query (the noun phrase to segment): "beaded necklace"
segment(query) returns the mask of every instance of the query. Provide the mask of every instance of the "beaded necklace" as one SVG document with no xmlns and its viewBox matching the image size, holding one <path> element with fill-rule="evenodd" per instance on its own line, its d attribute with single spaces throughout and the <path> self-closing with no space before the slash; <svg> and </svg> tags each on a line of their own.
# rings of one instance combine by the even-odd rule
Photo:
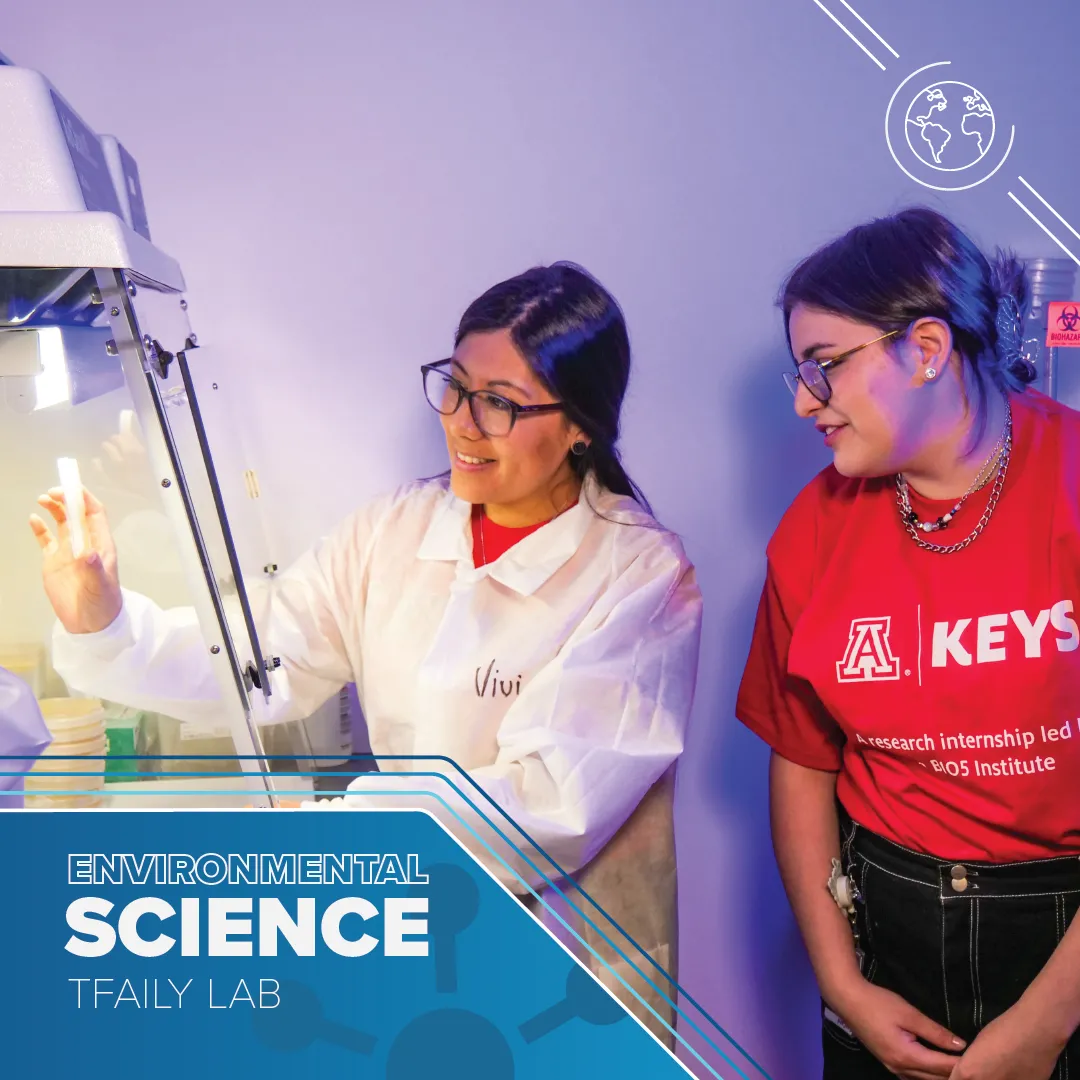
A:
<svg viewBox="0 0 1080 1080">
<path fill-rule="evenodd" d="M 982 532 L 993 513 L 1001 494 L 1011 455 L 1013 431 L 1011 405 L 1006 398 L 1005 425 L 1001 436 L 972 484 L 951 510 L 932 521 L 922 522 L 911 506 L 909 486 L 901 474 L 896 475 L 897 503 L 901 518 L 909 534 L 922 549 L 942 554 L 955 553 L 970 545 Z M 969 497 L 992 480 L 994 484 L 987 506 L 972 532 L 963 541 L 950 545 L 930 544 L 921 534 L 927 534 L 947 528 Z"/>
</svg>

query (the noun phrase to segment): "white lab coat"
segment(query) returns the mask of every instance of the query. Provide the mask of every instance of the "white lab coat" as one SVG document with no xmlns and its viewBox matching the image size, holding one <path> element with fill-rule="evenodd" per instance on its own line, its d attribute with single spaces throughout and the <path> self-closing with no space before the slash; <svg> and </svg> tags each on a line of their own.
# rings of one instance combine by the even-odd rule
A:
<svg viewBox="0 0 1080 1080">
<path fill-rule="evenodd" d="M 586 482 L 579 503 L 484 567 L 473 566 L 469 504 L 454 497 L 445 480 L 415 482 L 358 510 L 275 581 L 268 641 L 283 667 L 274 675 L 274 718 L 305 717 L 347 682 L 355 680 L 375 755 L 442 755 L 453 760 L 667 970 L 675 972 L 675 897 L 671 767 L 681 752 L 695 686 L 702 599 L 679 539 L 659 527 L 633 502 Z M 54 667 L 73 689 L 184 719 L 212 715 L 219 694 L 192 611 L 163 612 L 145 597 L 125 591 L 123 612 L 107 630 L 89 635 L 54 634 Z M 354 780 L 344 801 L 361 806 L 419 805 L 434 812 L 503 882 L 526 899 L 527 888 L 433 800 L 390 793 L 431 789 L 447 800 L 533 886 L 540 881 L 442 782 L 372 774 Z M 479 802 L 445 762 L 383 762 L 383 770 L 442 771 Z M 589 939 L 617 963 L 609 949 L 588 929 Z"/>
</svg>

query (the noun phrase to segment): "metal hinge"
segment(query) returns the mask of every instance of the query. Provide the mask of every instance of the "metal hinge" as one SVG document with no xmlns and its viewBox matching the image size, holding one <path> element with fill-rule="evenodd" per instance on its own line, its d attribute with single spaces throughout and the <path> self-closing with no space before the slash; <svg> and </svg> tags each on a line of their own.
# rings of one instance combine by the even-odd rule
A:
<svg viewBox="0 0 1080 1080">
<path fill-rule="evenodd" d="M 246 686 L 248 690 L 255 688 L 262 690 L 263 688 L 260 681 L 258 670 L 253 662 L 249 662 L 244 673 Z M 276 657 L 267 657 L 264 662 L 267 672 L 280 668 L 281 664 L 280 658 Z"/>
<path fill-rule="evenodd" d="M 163 347 L 156 339 L 152 339 L 149 335 L 145 335 L 142 340 L 145 358 L 144 367 L 146 371 L 155 373 L 163 380 L 167 378 L 170 364 L 175 360 L 175 356 Z"/>
<path fill-rule="evenodd" d="M 170 365 L 176 359 L 176 355 L 168 351 L 155 339 L 148 335 L 144 335 L 142 342 L 145 354 L 145 370 L 154 372 L 163 380 L 167 378 Z M 189 351 L 198 347 L 196 335 L 193 333 L 187 337 L 181 356 Z"/>
</svg>

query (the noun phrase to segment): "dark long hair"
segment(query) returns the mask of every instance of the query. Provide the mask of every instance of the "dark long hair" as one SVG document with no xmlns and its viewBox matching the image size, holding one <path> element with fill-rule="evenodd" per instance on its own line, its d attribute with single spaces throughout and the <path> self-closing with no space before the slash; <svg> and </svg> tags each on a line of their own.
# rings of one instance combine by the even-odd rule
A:
<svg viewBox="0 0 1080 1080">
<path fill-rule="evenodd" d="M 508 329 L 514 344 L 543 385 L 564 405 L 567 418 L 582 429 L 591 441 L 584 455 L 569 454 L 569 462 L 580 480 L 591 471 L 601 485 L 614 493 L 631 497 L 652 513 L 646 498 L 622 466 L 618 449 L 621 408 L 630 375 L 631 353 L 625 318 L 613 296 L 583 268 L 566 261 L 534 268 L 490 288 L 470 304 L 460 320 L 455 336 L 455 348 L 467 335 Z"/>
<path fill-rule="evenodd" d="M 1024 267 L 1011 253 L 998 250 L 990 261 L 952 221 L 931 209 L 916 207 L 860 225 L 808 256 L 788 277 L 779 296 L 790 347 L 790 315 L 797 304 L 814 307 L 880 328 L 882 332 L 905 331 L 914 320 L 926 316 L 939 318 L 950 326 L 955 346 L 973 374 L 978 396 L 977 412 L 985 418 L 988 383 L 1003 391 L 1020 390 L 1036 376 L 1034 366 L 1021 355 L 1022 325 L 1029 297 Z"/>
</svg>

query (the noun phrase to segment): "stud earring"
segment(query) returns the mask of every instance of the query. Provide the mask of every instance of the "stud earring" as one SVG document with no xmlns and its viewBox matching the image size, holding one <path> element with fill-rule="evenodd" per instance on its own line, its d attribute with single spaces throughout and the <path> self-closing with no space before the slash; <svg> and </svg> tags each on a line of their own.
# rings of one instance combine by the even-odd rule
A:
<svg viewBox="0 0 1080 1080">
<path fill-rule="evenodd" d="M 577 440 L 572 444 L 571 451 L 575 456 L 580 457 L 584 455 L 588 449 L 588 444 L 582 440 Z"/>
<path fill-rule="evenodd" d="M 936 377 L 937 373 L 936 369 L 933 367 L 928 367 L 925 372 L 925 380 L 932 380 Z"/>
</svg>

